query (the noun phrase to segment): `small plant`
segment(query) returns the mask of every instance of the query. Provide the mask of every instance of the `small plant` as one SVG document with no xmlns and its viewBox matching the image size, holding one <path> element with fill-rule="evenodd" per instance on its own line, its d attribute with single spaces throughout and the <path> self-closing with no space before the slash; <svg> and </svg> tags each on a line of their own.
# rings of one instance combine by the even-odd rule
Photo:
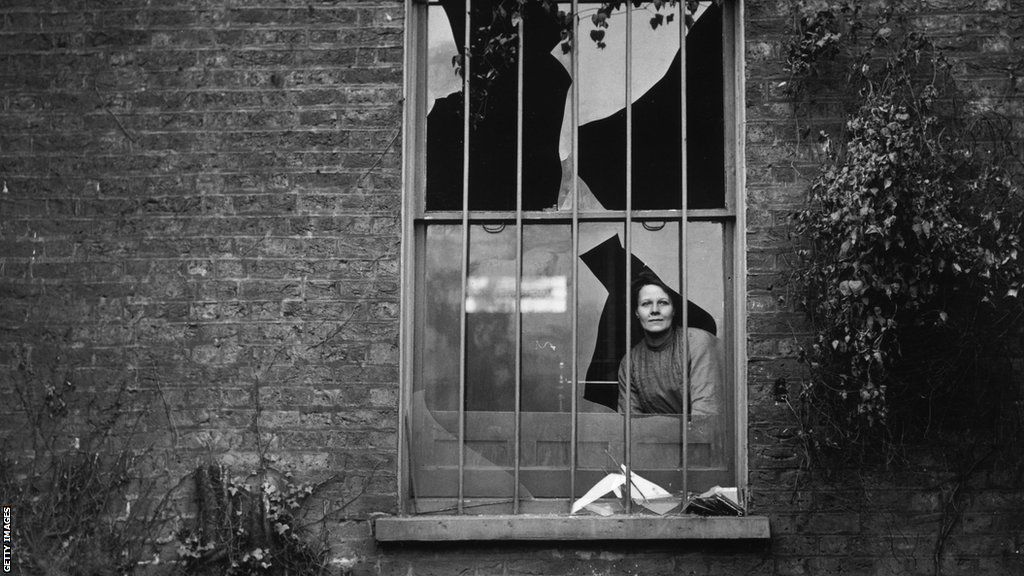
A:
<svg viewBox="0 0 1024 576">
<path fill-rule="evenodd" d="M 23 569 L 25 574 L 133 574 L 138 562 L 150 554 L 151 538 L 157 535 L 158 518 L 132 511 L 130 494 L 137 485 L 137 461 L 125 452 L 112 454 L 86 451 L 76 451 L 51 458 L 44 470 L 22 476 L 8 472 L 17 465 L 9 461 L 3 462 L 0 474 L 0 499 L 17 513 L 16 531 L 15 564 Z"/>
<path fill-rule="evenodd" d="M 211 465 L 197 468 L 194 474 L 198 512 L 194 524 L 178 532 L 178 563 L 182 573 L 246 576 L 287 574 L 295 576 L 323 574 L 328 561 L 328 551 L 325 541 L 314 539 L 302 521 L 304 504 L 327 482 L 315 486 L 296 482 L 291 473 L 281 473 L 266 466 L 247 478 L 229 478 L 223 466 Z"/>
<path fill-rule="evenodd" d="M 11 384 L 26 426 L 5 440 L 0 463 L 0 500 L 15 511 L 13 564 L 24 574 L 87 576 L 98 574 L 133 574 L 142 560 L 153 557 L 153 544 L 163 528 L 162 512 L 164 501 L 155 497 L 156 484 L 146 478 L 150 465 L 147 451 L 133 442 L 142 411 L 138 411 L 127 381 L 109 383 L 114 392 L 108 402 L 79 393 L 74 370 L 64 364 L 61 354 L 33 360 L 30 347 L 17 350 L 15 377 Z"/>
</svg>

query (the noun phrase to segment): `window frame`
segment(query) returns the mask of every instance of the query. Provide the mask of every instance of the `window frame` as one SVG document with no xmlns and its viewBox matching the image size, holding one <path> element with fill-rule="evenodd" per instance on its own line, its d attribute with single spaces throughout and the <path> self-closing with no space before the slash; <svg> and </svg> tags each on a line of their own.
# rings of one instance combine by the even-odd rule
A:
<svg viewBox="0 0 1024 576">
<path fill-rule="evenodd" d="M 421 519 L 449 519 L 512 518 L 521 517 L 500 515 L 412 516 L 409 509 L 411 478 L 408 439 L 415 431 L 409 429 L 416 350 L 414 346 L 416 298 L 414 288 L 421 264 L 417 257 L 418 222 L 462 221 L 463 225 L 490 218 L 513 219 L 518 225 L 568 217 L 565 212 L 424 212 L 420 191 L 426 188 L 425 143 L 427 98 L 421 98 L 426 74 L 419 57 L 426 49 L 426 13 L 422 0 L 405 0 L 406 10 L 403 165 L 401 273 L 400 356 L 400 395 L 398 417 L 398 514 L 406 520 L 418 519 L 419 530 L 435 524 Z M 622 217 L 625 224 L 652 217 L 670 216 L 681 222 L 708 220 L 724 222 L 727 229 L 724 261 L 725 277 L 732 280 L 726 284 L 723 322 L 727 325 L 726 358 L 732 362 L 727 368 L 733 399 L 730 416 L 735 432 L 732 454 L 736 485 L 745 501 L 747 492 L 747 398 L 745 220 L 745 204 L 741 199 L 745 189 L 743 162 L 744 154 L 744 94 L 743 5 L 741 0 L 725 0 L 723 18 L 726 23 L 723 50 L 732 54 L 725 61 L 723 81 L 725 134 L 725 208 L 688 210 L 683 218 L 678 210 L 634 212 L 618 211 L 585 212 L 573 210 L 579 221 Z M 729 536 L 730 530 L 706 532 L 721 537 L 765 537 L 768 525 L 756 520 L 737 523 L 758 527 L 739 531 Z M 404 529 L 378 535 L 379 540 L 434 539 L 414 537 L 407 522 Z M 696 537 L 689 528 L 669 529 L 650 532 L 654 534 L 673 534 L 677 537 Z M 499 530 L 478 534 L 514 539 L 527 539 Z M 601 522 L 602 518 L 577 516 L 578 526 Z M 609 537 L 604 531 L 592 527 L 581 530 L 578 535 L 599 534 Z M 667 523 L 694 518 L 687 516 L 654 518 Z M 577 532 L 563 527 L 556 532 L 573 534 Z M 568 510 L 551 518 L 569 518 Z M 461 539 L 458 534 L 448 533 L 446 539 Z M 628 518 L 652 518 L 633 515 Z"/>
</svg>

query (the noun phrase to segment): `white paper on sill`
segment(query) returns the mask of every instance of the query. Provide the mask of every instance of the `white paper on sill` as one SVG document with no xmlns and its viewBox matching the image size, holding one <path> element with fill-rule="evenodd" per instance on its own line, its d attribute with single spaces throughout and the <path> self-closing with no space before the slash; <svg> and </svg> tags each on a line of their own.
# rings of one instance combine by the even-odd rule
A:
<svg viewBox="0 0 1024 576">
<path fill-rule="evenodd" d="M 634 490 L 632 498 L 635 502 L 640 503 L 637 497 L 638 492 L 641 499 L 647 500 L 664 498 L 672 496 L 669 492 L 652 482 L 641 477 L 635 473 L 631 473 Z M 621 466 L 623 472 L 625 472 L 625 466 Z M 624 474 L 621 477 L 625 478 Z"/>
<path fill-rule="evenodd" d="M 681 501 L 679 497 L 674 497 L 666 490 L 654 483 L 641 477 L 635 473 L 631 473 L 632 483 L 631 499 L 636 503 L 660 515 L 665 514 L 679 505 Z M 625 474 L 611 473 L 598 482 L 584 495 L 573 504 L 571 513 L 575 513 L 585 507 L 601 515 L 607 515 L 611 513 L 610 508 L 604 507 L 600 510 L 594 508 L 602 505 L 591 503 L 613 491 L 617 497 L 621 498 L 621 489 L 627 480 Z"/>
<path fill-rule="evenodd" d="M 606 476 L 592 487 L 589 491 L 576 501 L 572 506 L 571 513 L 575 513 L 610 492 L 614 492 L 617 497 L 621 498 L 621 488 L 625 482 L 625 475 L 613 473 Z"/>
</svg>

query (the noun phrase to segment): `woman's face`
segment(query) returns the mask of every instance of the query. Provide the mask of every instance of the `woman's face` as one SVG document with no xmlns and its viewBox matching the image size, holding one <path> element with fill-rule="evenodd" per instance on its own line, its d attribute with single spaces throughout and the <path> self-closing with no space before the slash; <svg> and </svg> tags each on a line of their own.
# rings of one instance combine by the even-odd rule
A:
<svg viewBox="0 0 1024 576">
<path fill-rule="evenodd" d="M 658 285 L 643 285 L 638 294 L 636 315 L 645 331 L 653 333 L 663 332 L 672 326 L 674 311 L 671 299 L 667 293 Z"/>
</svg>

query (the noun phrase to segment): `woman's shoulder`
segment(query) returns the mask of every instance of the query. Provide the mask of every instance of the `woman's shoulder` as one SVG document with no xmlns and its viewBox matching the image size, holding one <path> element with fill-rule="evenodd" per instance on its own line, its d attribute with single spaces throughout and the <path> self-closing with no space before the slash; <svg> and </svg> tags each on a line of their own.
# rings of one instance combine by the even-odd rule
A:
<svg viewBox="0 0 1024 576">
<path fill-rule="evenodd" d="M 719 338 L 713 334 L 700 328 L 692 327 L 688 327 L 686 332 L 690 347 L 697 345 L 710 346 L 717 345 Z"/>
</svg>

